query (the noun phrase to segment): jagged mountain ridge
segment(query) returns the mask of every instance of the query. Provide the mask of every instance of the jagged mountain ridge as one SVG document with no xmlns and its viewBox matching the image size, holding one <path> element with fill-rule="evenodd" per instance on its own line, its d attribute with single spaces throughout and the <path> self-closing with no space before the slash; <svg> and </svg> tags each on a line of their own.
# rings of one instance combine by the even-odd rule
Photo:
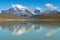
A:
<svg viewBox="0 0 60 40">
<path fill-rule="evenodd" d="M 5 14 L 9 14 L 7 13 L 20 17 L 32 18 L 36 18 L 49 14 L 49 15 L 52 14 L 60 14 L 60 12 L 56 10 L 48 10 L 41 12 L 41 10 L 37 8 L 33 10 L 32 10 L 24 6 L 20 5 L 12 5 L 12 8 L 11 8 L 7 10 L 2 10 L 1 13 Z"/>
</svg>

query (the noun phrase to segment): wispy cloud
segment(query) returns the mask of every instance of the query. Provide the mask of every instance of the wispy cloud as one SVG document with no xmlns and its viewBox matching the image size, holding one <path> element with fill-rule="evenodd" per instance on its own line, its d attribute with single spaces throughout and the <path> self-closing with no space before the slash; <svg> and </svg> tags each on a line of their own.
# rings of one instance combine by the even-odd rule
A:
<svg viewBox="0 0 60 40">
<path fill-rule="evenodd" d="M 38 7 L 34 8 L 41 11 L 39 12 L 42 12 L 42 8 L 41 7 Z"/>
<path fill-rule="evenodd" d="M 50 8 L 54 10 L 55 9 L 57 9 L 57 7 L 52 4 L 48 3 L 44 5 L 46 6 L 44 7 Z"/>
<path fill-rule="evenodd" d="M 43 9 L 39 7 L 35 7 L 37 8 L 36 9 L 41 10 Z"/>
</svg>

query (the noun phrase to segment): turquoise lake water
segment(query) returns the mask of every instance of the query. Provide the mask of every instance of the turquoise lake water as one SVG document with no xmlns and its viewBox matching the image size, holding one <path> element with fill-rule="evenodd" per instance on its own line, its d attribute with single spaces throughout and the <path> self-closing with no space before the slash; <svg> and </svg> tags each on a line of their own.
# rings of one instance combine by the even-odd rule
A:
<svg viewBox="0 0 60 40">
<path fill-rule="evenodd" d="M 60 40 L 60 22 L 0 22 L 0 40 Z"/>
</svg>

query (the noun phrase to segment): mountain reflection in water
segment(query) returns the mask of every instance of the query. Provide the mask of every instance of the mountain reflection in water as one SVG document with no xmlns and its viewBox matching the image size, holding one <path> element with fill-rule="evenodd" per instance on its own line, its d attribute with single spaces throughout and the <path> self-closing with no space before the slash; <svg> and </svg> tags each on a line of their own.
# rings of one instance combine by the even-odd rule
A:
<svg viewBox="0 0 60 40">
<path fill-rule="evenodd" d="M 26 34 L 28 33 L 30 36 L 32 34 L 33 31 L 35 35 L 36 31 L 37 33 L 41 33 L 39 35 L 44 35 L 50 37 L 48 36 L 56 35 L 56 34 L 58 31 L 59 29 L 60 31 L 59 27 L 60 29 L 60 22 L 9 22 L 5 21 L 7 22 L 0 22 L 0 30 L 4 30 L 3 29 L 10 31 L 11 34 L 16 36 Z M 31 33 L 29 33 L 30 31 Z M 37 35 L 39 34 L 36 34 Z M 32 31 L 32 32 L 31 32 L 31 31 Z"/>
</svg>

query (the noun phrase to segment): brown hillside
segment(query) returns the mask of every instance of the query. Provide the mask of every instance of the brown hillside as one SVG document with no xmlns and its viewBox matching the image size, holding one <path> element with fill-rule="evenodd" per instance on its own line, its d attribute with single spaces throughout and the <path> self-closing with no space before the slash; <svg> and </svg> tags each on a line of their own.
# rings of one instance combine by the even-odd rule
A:
<svg viewBox="0 0 60 40">
<path fill-rule="evenodd" d="M 24 17 L 19 17 L 12 14 L 6 13 L 4 14 L 0 13 L 0 19 L 20 19 Z"/>
<path fill-rule="evenodd" d="M 60 19 L 60 14 L 49 14 L 45 15 L 38 17 L 40 19 Z"/>
</svg>

